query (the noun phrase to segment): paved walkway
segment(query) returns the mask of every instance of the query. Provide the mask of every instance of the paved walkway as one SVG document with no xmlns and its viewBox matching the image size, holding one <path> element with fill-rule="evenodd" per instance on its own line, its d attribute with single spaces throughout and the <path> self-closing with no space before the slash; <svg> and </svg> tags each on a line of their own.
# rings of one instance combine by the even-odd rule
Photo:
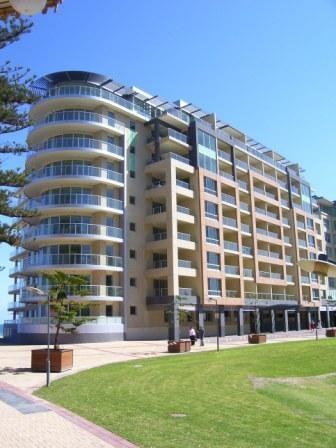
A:
<svg viewBox="0 0 336 448">
<path fill-rule="evenodd" d="M 0 445 L 9 448 L 67 448 L 130 448 L 135 446 L 115 435 L 60 407 L 54 405 L 32 396 L 32 392 L 45 384 L 45 373 L 31 373 L 30 368 L 31 349 L 38 347 L 26 346 L 4 345 L 0 344 L 0 428 L 1 440 Z M 110 363 L 160 356 L 171 356 L 167 352 L 167 341 L 120 341 L 118 342 L 80 344 L 69 346 L 74 349 L 74 370 L 57 374 L 51 374 L 52 381 L 67 375 L 91 368 Z M 278 333 L 268 336 L 268 343 L 276 343 L 295 340 L 314 339 L 315 335 L 311 332 L 304 331 L 300 332 Z M 230 336 L 220 339 L 220 349 L 226 349 L 241 346 L 248 346 L 247 337 Z M 200 347 L 198 343 L 192 348 L 192 352 L 216 350 L 216 338 L 206 338 L 204 347 Z M 324 337 L 324 330 L 320 330 L 320 337 Z"/>
</svg>

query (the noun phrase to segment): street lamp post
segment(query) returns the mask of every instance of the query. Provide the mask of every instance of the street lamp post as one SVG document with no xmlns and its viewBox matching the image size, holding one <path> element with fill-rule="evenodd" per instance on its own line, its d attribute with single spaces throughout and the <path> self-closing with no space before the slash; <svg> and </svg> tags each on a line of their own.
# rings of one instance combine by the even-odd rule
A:
<svg viewBox="0 0 336 448">
<path fill-rule="evenodd" d="M 46 372 L 46 386 L 49 387 L 50 383 L 50 364 L 51 366 L 50 357 L 50 295 L 42 290 L 38 288 L 30 286 L 26 286 L 28 287 L 26 289 L 39 296 L 46 296 L 47 294 L 47 351 Z"/>
<path fill-rule="evenodd" d="M 209 296 L 209 300 L 212 301 L 214 301 L 216 305 L 217 321 L 217 351 L 219 351 L 219 332 L 220 320 L 219 313 L 218 300 L 214 298 L 210 298 Z"/>
</svg>

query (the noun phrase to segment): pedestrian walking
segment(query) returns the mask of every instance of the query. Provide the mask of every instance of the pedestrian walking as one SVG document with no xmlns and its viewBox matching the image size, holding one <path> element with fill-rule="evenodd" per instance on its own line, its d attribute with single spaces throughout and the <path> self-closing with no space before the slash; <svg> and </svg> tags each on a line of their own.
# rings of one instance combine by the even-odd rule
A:
<svg viewBox="0 0 336 448">
<path fill-rule="evenodd" d="M 200 341 L 200 346 L 204 346 L 204 328 L 201 326 L 200 325 L 198 333 Z"/>
<path fill-rule="evenodd" d="M 193 326 L 191 326 L 189 330 L 189 336 L 191 343 L 191 345 L 195 345 L 196 339 L 197 339 L 196 332 Z"/>
</svg>

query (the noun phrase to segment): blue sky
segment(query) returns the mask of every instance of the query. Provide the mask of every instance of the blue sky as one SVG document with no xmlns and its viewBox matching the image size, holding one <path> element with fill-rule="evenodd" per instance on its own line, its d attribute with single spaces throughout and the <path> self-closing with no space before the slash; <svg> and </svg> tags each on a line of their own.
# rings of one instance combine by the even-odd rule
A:
<svg viewBox="0 0 336 448">
<path fill-rule="evenodd" d="M 336 200 L 335 179 L 336 154 L 334 150 L 334 129 L 336 98 L 336 0 L 170 0 L 165 2 L 156 0 L 65 0 L 58 13 L 36 16 L 32 33 L 24 37 L 17 43 L 2 51 L 1 60 L 28 67 L 37 76 L 64 69 L 81 69 L 103 73 L 126 84 L 134 85 L 170 100 L 181 98 L 190 101 L 209 112 L 216 112 L 219 118 L 243 130 L 252 137 L 294 161 L 300 162 L 317 193 Z M 0 275 L 2 291 L 0 303 L 0 320 L 6 316 L 8 275 L 8 247 L 0 245 L 0 262 L 7 267 Z M 7 159 L 7 164 L 17 166 L 20 162 Z"/>
</svg>

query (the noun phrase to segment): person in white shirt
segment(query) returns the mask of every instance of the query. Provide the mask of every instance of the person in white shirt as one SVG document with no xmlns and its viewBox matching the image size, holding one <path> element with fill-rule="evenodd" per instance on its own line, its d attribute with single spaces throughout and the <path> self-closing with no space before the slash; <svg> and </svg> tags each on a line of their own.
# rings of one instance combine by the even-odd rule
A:
<svg viewBox="0 0 336 448">
<path fill-rule="evenodd" d="M 191 345 L 194 345 L 197 338 L 196 337 L 196 332 L 194 328 L 194 327 L 191 326 L 189 330 L 189 337 L 191 341 Z"/>
</svg>

